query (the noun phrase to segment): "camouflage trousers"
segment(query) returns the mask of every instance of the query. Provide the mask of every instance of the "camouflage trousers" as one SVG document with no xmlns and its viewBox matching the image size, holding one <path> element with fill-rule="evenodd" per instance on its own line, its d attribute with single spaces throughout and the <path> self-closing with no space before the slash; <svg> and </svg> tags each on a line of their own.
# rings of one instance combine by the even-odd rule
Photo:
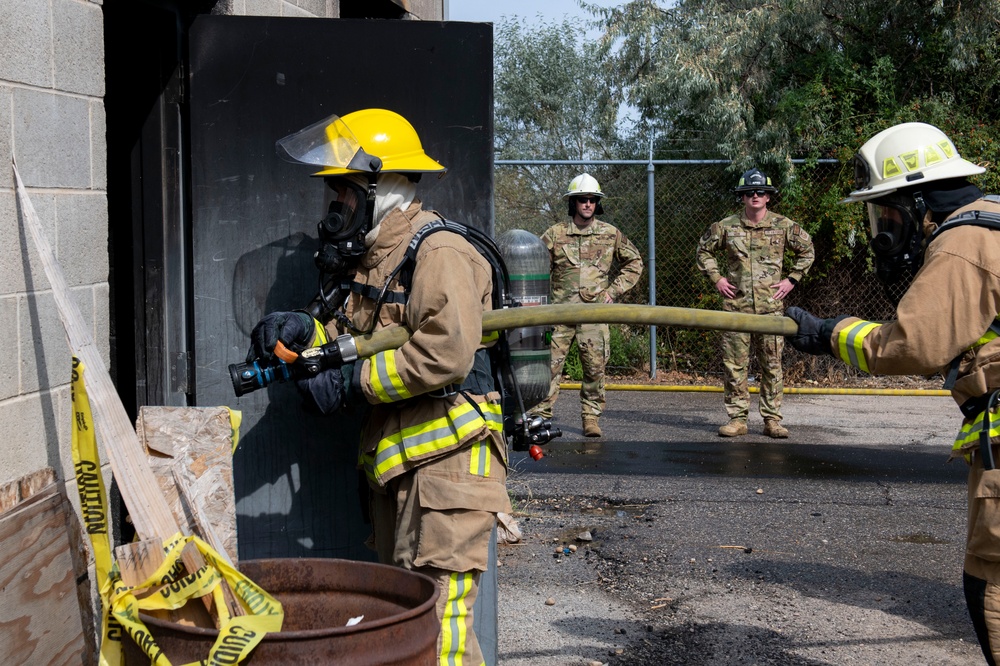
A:
<svg viewBox="0 0 1000 666">
<path fill-rule="evenodd" d="M 546 417 L 551 417 L 553 406 L 558 398 L 563 369 L 572 341 L 576 339 L 579 350 L 583 374 L 583 380 L 580 393 L 581 405 L 581 414 L 599 416 L 602 412 L 605 405 L 605 366 L 610 353 L 610 333 L 608 324 L 587 324 L 575 326 L 554 326 L 550 347 L 551 353 L 551 383 L 548 397 L 536 406 L 531 412 Z"/>
<path fill-rule="evenodd" d="M 724 383 L 724 403 L 729 419 L 746 419 L 749 411 L 748 370 L 751 351 L 759 369 L 759 412 L 764 419 L 781 419 L 781 407 L 783 387 L 783 376 L 781 362 L 784 340 L 781 336 L 726 331 L 722 336 L 723 365 L 725 370 Z"/>
</svg>

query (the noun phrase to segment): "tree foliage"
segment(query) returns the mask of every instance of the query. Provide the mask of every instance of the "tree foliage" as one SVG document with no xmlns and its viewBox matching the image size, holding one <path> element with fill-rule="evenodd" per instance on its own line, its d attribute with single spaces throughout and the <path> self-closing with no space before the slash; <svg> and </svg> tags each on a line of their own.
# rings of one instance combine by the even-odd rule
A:
<svg viewBox="0 0 1000 666">
<path fill-rule="evenodd" d="M 598 54 L 600 43 L 586 39 L 585 25 L 565 19 L 559 23 L 541 21 L 536 23 L 505 18 L 496 27 L 495 52 L 495 153 L 499 159 L 602 159 L 619 158 L 621 147 L 618 134 L 618 107 L 610 95 L 609 70 L 599 65 Z"/>
<path fill-rule="evenodd" d="M 754 165 L 766 170 L 782 187 L 783 212 L 804 221 L 812 233 L 825 235 L 829 245 L 823 260 L 828 265 L 847 258 L 863 244 L 854 244 L 862 228 L 862 207 L 836 205 L 850 187 L 849 159 L 864 142 L 879 131 L 900 122 L 921 121 L 937 125 L 953 139 L 964 157 L 987 167 L 997 166 L 1000 149 L 995 141 L 1000 122 L 1000 3 L 992 0 L 679 0 L 675 5 L 656 0 L 632 0 L 612 9 L 584 4 L 604 25 L 600 60 L 618 84 L 610 94 L 635 107 L 645 126 L 656 128 L 656 157 L 730 158 L 733 176 Z M 835 158 L 844 165 L 832 183 L 808 180 L 818 158 Z M 1000 169 L 992 168 L 976 182 L 986 191 L 1000 191 Z M 793 167 L 792 158 L 806 158 L 807 164 Z"/>
<path fill-rule="evenodd" d="M 899 122 L 917 120 L 933 123 L 954 134 L 960 149 L 976 159 L 976 146 L 961 145 L 962 133 L 995 130 L 1000 122 L 1000 109 L 995 102 L 1000 92 L 1000 4 L 993 0 L 951 1 L 929 0 L 682 0 L 673 6 L 657 0 L 633 0 L 613 9 L 588 6 L 603 21 L 602 60 L 620 84 L 614 93 L 636 107 L 644 120 L 661 130 L 659 150 L 733 159 L 735 172 L 756 164 L 786 177 L 790 157 L 846 157 L 877 131 Z"/>
<path fill-rule="evenodd" d="M 566 19 L 561 22 L 514 20 L 505 18 L 495 26 L 494 67 L 494 145 L 496 159 L 601 161 L 629 156 L 632 151 L 621 139 L 623 122 L 609 79 L 611 71 L 599 64 L 600 42 L 587 38 L 585 23 Z M 557 168 L 525 166 L 497 173 L 495 185 L 496 199 L 505 203 L 496 212 L 496 229 L 521 228 L 540 233 L 550 225 L 566 218 L 566 204 L 561 198 L 569 181 L 585 168 L 577 164 Z M 614 176 L 606 171 L 598 173 L 591 169 L 603 184 Z"/>
</svg>

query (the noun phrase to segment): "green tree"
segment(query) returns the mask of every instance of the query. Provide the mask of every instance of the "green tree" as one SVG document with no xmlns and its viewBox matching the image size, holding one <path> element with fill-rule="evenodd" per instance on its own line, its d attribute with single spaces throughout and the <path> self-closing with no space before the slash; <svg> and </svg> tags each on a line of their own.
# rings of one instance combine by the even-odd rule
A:
<svg viewBox="0 0 1000 666">
<path fill-rule="evenodd" d="M 783 211 L 799 220 L 822 220 L 806 227 L 833 240 L 822 260 L 833 264 L 865 245 L 851 243 L 864 229 L 861 207 L 840 207 L 836 202 L 851 188 L 849 158 L 865 140 L 882 129 L 903 121 L 923 121 L 939 126 L 950 135 L 966 158 L 987 165 L 996 164 L 1000 153 L 992 138 L 1000 128 L 1000 22 L 1000 4 L 993 0 L 971 0 L 960 3 L 941 0 L 683 0 L 671 6 L 657 0 L 633 0 L 613 9 L 587 6 L 603 23 L 601 60 L 619 84 L 611 93 L 635 107 L 645 124 L 658 128 L 657 156 L 730 158 L 732 177 L 753 165 L 763 168 L 782 185 Z M 793 169 L 791 158 L 837 158 L 845 165 L 832 181 L 816 182 L 809 178 L 815 162 Z M 984 190 L 997 191 L 1000 169 L 978 179 Z"/>
<path fill-rule="evenodd" d="M 620 159 L 634 153 L 623 139 L 621 128 L 627 127 L 617 100 L 611 93 L 615 88 L 608 79 L 612 71 L 600 63 L 600 42 L 586 38 L 586 26 L 577 21 L 548 22 L 504 19 L 495 27 L 494 106 L 495 159 L 594 160 Z M 582 170 L 577 164 L 558 168 L 525 166 L 497 171 L 495 187 L 497 201 L 504 203 L 496 212 L 497 232 L 512 228 L 523 228 L 539 234 L 552 224 L 565 219 L 566 209 L 561 197 L 569 181 Z M 612 169 L 589 169 L 604 185 L 615 177 Z"/>
</svg>

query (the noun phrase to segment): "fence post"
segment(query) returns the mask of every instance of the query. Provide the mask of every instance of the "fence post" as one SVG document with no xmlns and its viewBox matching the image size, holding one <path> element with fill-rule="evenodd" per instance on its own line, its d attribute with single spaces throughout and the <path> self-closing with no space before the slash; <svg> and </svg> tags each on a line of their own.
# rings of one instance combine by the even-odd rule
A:
<svg viewBox="0 0 1000 666">
<path fill-rule="evenodd" d="M 647 207 L 648 227 L 647 231 L 648 243 L 648 269 L 649 291 L 649 305 L 656 305 L 655 221 L 654 190 L 655 192 L 654 176 L 655 168 L 653 163 L 652 140 L 651 135 L 649 161 L 647 167 Z M 657 343 L 657 328 L 654 324 L 649 327 L 650 378 L 655 380 L 657 371 L 657 359 L 656 355 Z"/>
</svg>

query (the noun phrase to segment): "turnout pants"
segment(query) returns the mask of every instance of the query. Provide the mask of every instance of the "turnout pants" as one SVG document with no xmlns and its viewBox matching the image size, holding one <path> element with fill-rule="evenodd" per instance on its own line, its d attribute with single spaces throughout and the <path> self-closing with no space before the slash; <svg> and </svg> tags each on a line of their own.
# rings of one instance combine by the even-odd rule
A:
<svg viewBox="0 0 1000 666">
<path fill-rule="evenodd" d="M 1000 662 L 1000 469 L 985 471 L 977 451 L 974 455 L 969 475 L 968 500 L 968 534 L 963 579 L 966 601 L 979 643 L 988 664 L 994 666 Z M 1000 462 L 1000 453 L 994 444 L 994 459 Z"/>
<path fill-rule="evenodd" d="M 437 663 L 443 666 L 482 666 L 484 660 L 473 626 L 473 610 L 481 574 L 488 566 L 489 540 L 498 512 L 510 512 L 510 505 L 505 486 L 506 468 L 491 441 L 487 439 L 458 450 L 391 480 L 383 493 L 373 491 L 371 501 L 375 545 L 380 561 L 424 574 L 434 579 L 438 587 L 437 613 L 442 626 L 438 639 Z"/>
</svg>

